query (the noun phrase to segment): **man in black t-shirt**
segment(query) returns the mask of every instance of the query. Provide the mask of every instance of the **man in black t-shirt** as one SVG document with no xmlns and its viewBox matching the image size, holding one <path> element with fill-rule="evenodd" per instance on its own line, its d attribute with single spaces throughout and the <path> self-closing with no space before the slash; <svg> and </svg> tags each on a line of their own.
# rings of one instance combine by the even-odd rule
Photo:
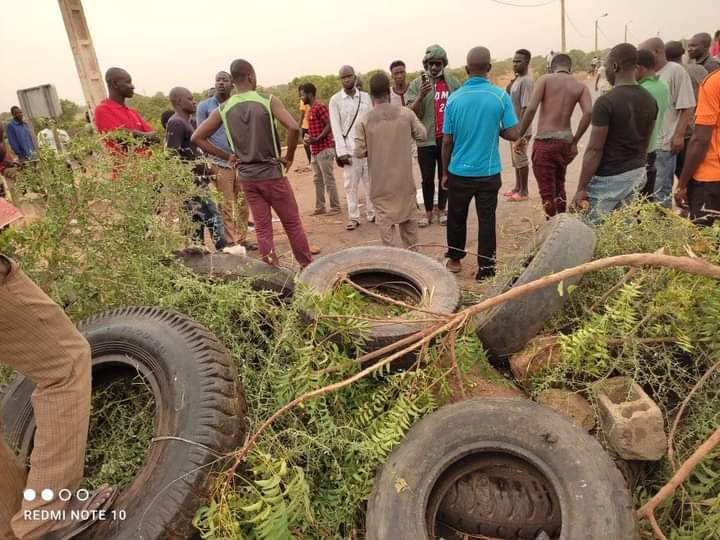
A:
<svg viewBox="0 0 720 540">
<path fill-rule="evenodd" d="M 168 121 L 166 127 L 166 147 L 176 153 L 183 162 L 194 164 L 193 171 L 195 182 L 201 189 L 206 190 L 209 182 L 206 173 L 206 166 L 202 163 L 193 163 L 201 158 L 202 154 L 191 140 L 195 127 L 191 122 L 190 115 L 195 112 L 196 104 L 191 92 L 187 89 L 182 87 L 176 87 L 171 90 L 169 97 L 175 111 Z M 202 248 L 203 243 L 204 227 L 208 228 L 216 249 L 221 250 L 227 246 L 224 237 L 224 226 L 222 218 L 215 203 L 209 195 L 195 196 L 185 202 L 185 207 L 189 213 L 194 225 L 192 236 L 194 248 Z"/>
<path fill-rule="evenodd" d="M 592 128 L 588 145 L 583 161 L 578 188 L 572 204 L 577 208 L 589 208 L 588 220 L 594 223 L 600 222 L 606 214 L 630 202 L 646 182 L 646 155 L 658 110 L 657 103 L 650 93 L 636 83 L 635 74 L 638 57 L 637 49 L 632 44 L 622 43 L 612 49 L 606 62 L 608 80 L 615 87 L 604 96 L 600 96 L 595 103 L 592 114 Z"/>
</svg>

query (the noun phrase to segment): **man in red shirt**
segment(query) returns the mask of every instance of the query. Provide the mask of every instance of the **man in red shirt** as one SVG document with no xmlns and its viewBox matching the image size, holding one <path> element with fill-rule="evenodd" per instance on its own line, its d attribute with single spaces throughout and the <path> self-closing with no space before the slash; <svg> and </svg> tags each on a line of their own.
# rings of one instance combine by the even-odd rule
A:
<svg viewBox="0 0 720 540">
<path fill-rule="evenodd" d="M 335 153 L 335 145 L 331 130 L 331 125 L 329 111 L 326 105 L 316 100 L 316 87 L 311 83 L 306 83 L 300 87 L 302 102 L 310 108 L 306 111 L 308 122 L 308 130 L 304 137 L 304 143 L 310 145 L 311 158 L 311 165 L 313 170 L 316 195 L 316 206 L 314 212 L 310 215 L 318 215 L 325 214 L 332 215 L 339 214 L 341 211 L 336 182 L 334 175 Z M 325 190 L 330 200 L 330 212 L 326 211 L 325 204 Z"/>
<path fill-rule="evenodd" d="M 153 129 L 136 110 L 126 106 L 124 101 L 134 96 L 134 88 L 130 74 L 122 68 L 111 67 L 106 71 L 105 78 L 108 89 L 109 97 L 97 105 L 95 111 L 95 123 L 98 133 L 105 133 L 120 130 L 127 132 L 138 138 L 143 142 L 147 144 L 158 142 L 159 138 Z M 121 146 L 115 141 L 109 140 L 105 142 L 112 151 L 120 151 Z"/>
</svg>

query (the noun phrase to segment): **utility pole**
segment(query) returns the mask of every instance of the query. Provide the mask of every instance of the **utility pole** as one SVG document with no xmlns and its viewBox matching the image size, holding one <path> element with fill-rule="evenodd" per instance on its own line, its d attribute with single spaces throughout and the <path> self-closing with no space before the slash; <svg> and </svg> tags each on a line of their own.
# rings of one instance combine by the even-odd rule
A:
<svg viewBox="0 0 720 540">
<path fill-rule="evenodd" d="M 70 44 L 89 114 L 93 117 L 95 106 L 107 96 L 105 87 L 92 40 L 85 16 L 81 0 L 58 0 L 64 23 Z"/>
<path fill-rule="evenodd" d="M 608 14 L 607 12 L 595 19 L 594 37 L 595 39 L 594 44 L 595 56 L 599 56 L 598 49 L 598 22 L 600 18 L 606 17 Z"/>
<path fill-rule="evenodd" d="M 625 23 L 624 30 L 624 42 L 627 43 L 628 41 L 628 28 L 629 24 L 633 21 L 629 21 Z"/>
<path fill-rule="evenodd" d="M 561 52 L 566 52 L 566 25 L 565 4 L 565 0 L 560 0 L 561 10 Z"/>
</svg>

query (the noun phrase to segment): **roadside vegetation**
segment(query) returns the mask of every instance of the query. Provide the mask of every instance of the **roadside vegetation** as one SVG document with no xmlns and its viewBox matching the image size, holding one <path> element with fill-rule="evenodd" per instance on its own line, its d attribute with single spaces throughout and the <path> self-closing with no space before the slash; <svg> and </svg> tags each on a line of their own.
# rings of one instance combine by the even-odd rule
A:
<svg viewBox="0 0 720 540">
<path fill-rule="evenodd" d="M 372 304 L 347 285 L 325 298 L 310 298 L 302 292 L 291 302 L 283 302 L 275 293 L 254 290 L 247 282 L 219 283 L 190 272 L 176 261 L 171 252 L 182 245 L 186 221 L 181 205 L 195 190 L 188 169 L 156 148 L 121 163 L 114 160 L 95 137 L 77 137 L 70 147 L 70 163 L 45 153 L 36 168 L 23 170 L 16 189 L 31 196 L 41 215 L 34 223 L 0 234 L 0 251 L 20 261 L 25 271 L 77 321 L 102 311 L 125 305 L 154 305 L 183 312 L 211 330 L 223 343 L 234 361 L 248 402 L 251 433 L 276 410 L 299 395 L 355 374 L 365 323 L 352 317 L 398 316 L 396 309 Z M 285 415 L 264 432 L 234 476 L 218 475 L 213 499 L 196 513 L 195 524 L 207 539 L 361 538 L 364 519 L 363 502 L 371 490 L 376 469 L 414 423 L 458 394 L 450 387 L 459 371 L 449 363 L 445 340 L 428 347 L 421 363 L 404 372 L 381 371 L 342 390 L 318 396 Z M 532 397 L 546 388 L 567 388 L 591 398 L 590 383 L 619 373 L 633 377 L 657 402 L 665 414 L 668 432 L 683 400 L 707 370 L 720 361 L 720 289 L 716 281 L 667 269 L 639 270 L 628 277 L 626 269 L 615 268 L 591 274 L 569 290 L 570 300 L 565 310 L 547 325 L 545 334 L 559 336 L 561 361 L 530 379 L 527 390 Z M 106 480 L 126 484 L 140 465 L 150 440 L 154 403 L 148 400 L 142 381 L 126 379 L 121 388 L 112 384 L 95 392 L 87 466 L 90 486 Z M 705 230 L 647 203 L 618 211 L 598 231 L 597 257 L 662 249 L 667 254 L 696 256 L 720 265 L 720 227 Z M 674 540 L 715 538 L 720 526 L 720 452 L 716 450 L 703 461 L 682 488 L 656 514 L 664 531 Z M 668 459 L 634 468 L 634 493 L 638 506 L 652 496 L 680 464 L 720 423 L 719 374 L 711 375 L 693 396 L 673 436 L 675 466 Z M 457 335 L 455 350 L 461 376 L 469 385 L 472 374 L 492 372 L 480 342 L 470 328 Z M 301 311 L 310 302 L 316 313 L 349 318 L 319 317 L 309 325 Z M 333 337 L 339 332 L 361 336 L 341 348 Z M 0 371 L 0 384 L 9 378 L 7 371 Z"/>
</svg>

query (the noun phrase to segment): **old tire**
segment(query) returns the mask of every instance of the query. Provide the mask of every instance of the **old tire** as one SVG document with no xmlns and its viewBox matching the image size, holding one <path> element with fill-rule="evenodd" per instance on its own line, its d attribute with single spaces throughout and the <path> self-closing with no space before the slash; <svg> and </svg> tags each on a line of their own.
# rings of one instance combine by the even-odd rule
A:
<svg viewBox="0 0 720 540">
<path fill-rule="evenodd" d="M 119 495 L 112 508 L 126 511 L 126 521 L 101 521 L 84 534 L 84 538 L 142 539 L 189 538 L 194 532 L 192 520 L 196 510 L 208 500 L 212 479 L 210 473 L 223 463 L 217 459 L 241 445 L 245 431 L 246 407 L 231 360 L 222 346 L 208 330 L 181 314 L 152 307 L 127 307 L 101 314 L 79 324 L 79 329 L 91 345 L 93 377 L 106 378 L 128 369 L 139 372 L 151 387 L 155 400 L 155 437 L 175 437 L 179 439 L 154 441 L 146 452 L 144 464 L 138 475 Z M 9 444 L 20 450 L 21 456 L 27 456 L 31 450 L 35 426 L 30 399 L 34 386 L 30 380 L 20 376 L 8 390 L 2 404 L 2 424 Z"/>
<path fill-rule="evenodd" d="M 363 287 L 370 288 L 393 290 L 409 297 L 418 302 L 424 296 L 430 296 L 425 308 L 431 311 L 448 314 L 456 311 L 459 306 L 461 298 L 459 288 L 455 278 L 447 269 L 436 261 L 422 254 L 398 248 L 382 246 L 366 246 L 347 249 L 318 258 L 298 275 L 298 282 L 308 287 L 317 294 L 322 295 L 332 292 L 339 274 L 347 274 L 352 281 Z M 407 323 L 399 322 L 395 324 L 370 324 L 364 347 L 365 351 L 373 351 L 411 335 L 425 328 L 428 323 Z M 306 316 L 310 320 L 314 319 L 314 313 L 307 312 Z"/>
<path fill-rule="evenodd" d="M 410 430 L 405 438 L 392 452 L 378 474 L 368 504 L 365 536 L 369 540 L 420 540 L 434 537 L 438 506 L 452 507 L 457 500 L 456 513 L 470 515 L 487 536 L 506 538 L 535 538 L 529 527 L 541 522 L 544 517 L 516 510 L 527 506 L 526 501 L 513 499 L 523 490 L 508 489 L 501 493 L 492 489 L 475 492 L 475 500 L 469 500 L 468 490 L 464 488 L 463 497 L 433 505 L 436 489 L 447 489 L 446 477 L 471 460 L 495 460 L 493 467 L 507 467 L 503 460 L 520 464 L 519 472 L 528 467 L 535 472 L 519 482 L 533 482 L 540 478 L 559 504 L 561 527 L 558 537 L 562 540 L 635 540 L 636 524 L 632 500 L 621 474 L 596 440 L 551 410 L 525 400 L 490 399 L 465 401 L 444 407 L 425 418 Z M 552 519 L 552 504 L 546 501 L 544 507 Z"/>
<path fill-rule="evenodd" d="M 567 279 L 563 285 L 565 291 L 563 295 L 559 294 L 557 285 L 550 285 L 507 302 L 479 315 L 476 320 L 477 332 L 486 349 L 496 358 L 503 358 L 521 350 L 529 340 L 537 334 L 551 317 L 562 308 L 567 300 L 567 288 L 579 281 L 580 277 Z M 523 285 L 553 273 L 588 262 L 592 259 L 596 241 L 595 233 L 591 228 L 573 216 L 563 213 L 553 217 L 541 228 L 533 242 L 530 255 L 523 264 L 524 268 L 518 278 L 500 288 L 497 293 L 504 292 L 514 286 Z"/>
<path fill-rule="evenodd" d="M 246 256 L 223 253 L 200 254 L 196 253 L 180 253 L 178 258 L 182 264 L 199 274 L 208 275 L 223 281 L 231 281 L 243 279 L 248 279 L 254 288 L 261 290 L 268 290 L 278 293 L 283 297 L 291 297 L 294 291 L 295 274 L 287 269 L 276 267 Z"/>
</svg>

